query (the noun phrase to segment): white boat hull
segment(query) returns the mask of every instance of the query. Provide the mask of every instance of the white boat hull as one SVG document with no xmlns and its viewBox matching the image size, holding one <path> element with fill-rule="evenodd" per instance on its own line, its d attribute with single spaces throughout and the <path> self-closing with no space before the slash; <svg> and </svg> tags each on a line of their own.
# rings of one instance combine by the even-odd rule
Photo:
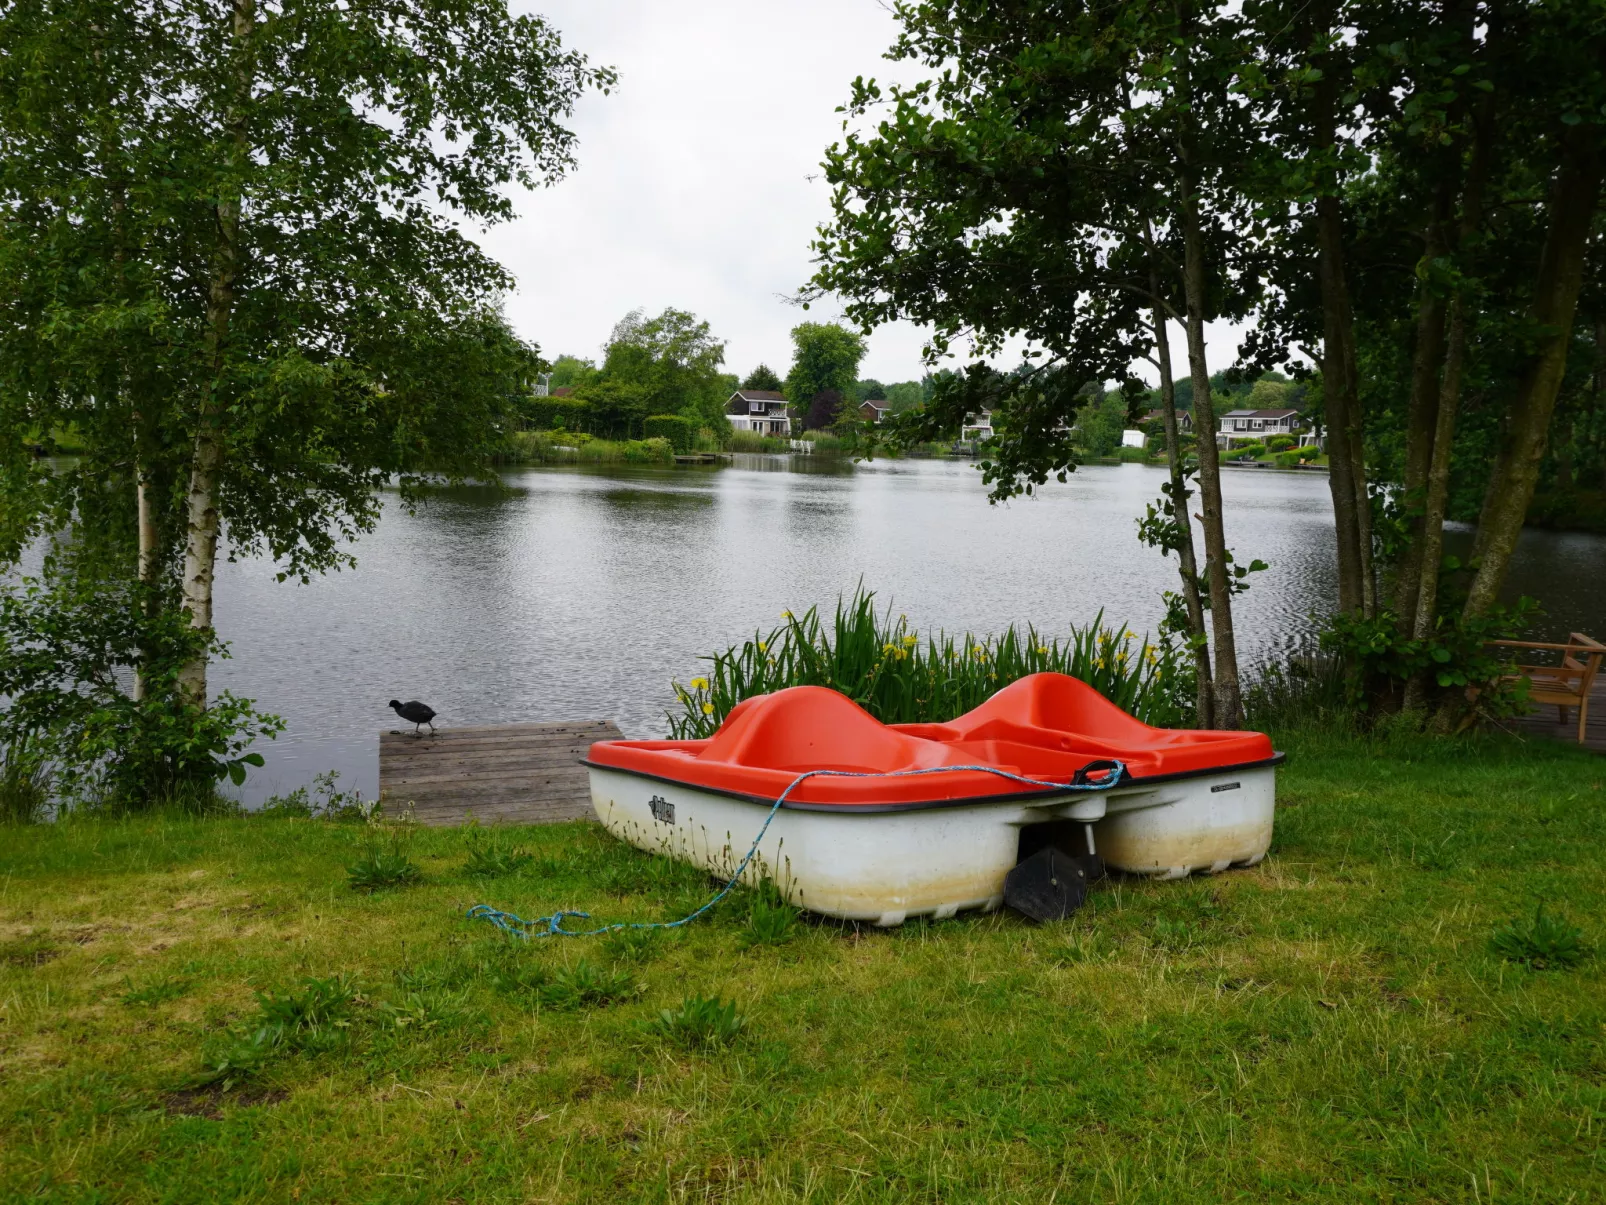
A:
<svg viewBox="0 0 1606 1205">
<path fill-rule="evenodd" d="M 776 813 L 744 878 L 752 884 L 770 878 L 794 904 L 820 914 L 891 927 L 911 916 L 947 917 L 965 909 L 996 909 L 1002 902 L 1004 877 L 1019 859 L 1021 829 L 1027 826 L 1069 819 L 1090 825 L 1094 849 L 1111 869 L 1165 879 L 1256 864 L 1268 850 L 1273 830 L 1275 766 L 1258 766 L 1022 802 L 1009 800 L 887 810 L 784 807 Z M 734 872 L 763 823 L 771 804 L 592 764 L 590 774 L 593 805 L 603 826 L 622 840 L 726 876 Z"/>
</svg>

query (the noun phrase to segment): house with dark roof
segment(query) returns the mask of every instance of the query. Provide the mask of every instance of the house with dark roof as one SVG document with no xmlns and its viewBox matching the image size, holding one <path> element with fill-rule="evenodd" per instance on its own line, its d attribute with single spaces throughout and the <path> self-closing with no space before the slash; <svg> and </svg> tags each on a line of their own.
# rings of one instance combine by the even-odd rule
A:
<svg viewBox="0 0 1606 1205">
<path fill-rule="evenodd" d="M 1305 427 L 1296 409 L 1236 409 L 1220 415 L 1217 440 L 1218 446 L 1231 447 L 1234 442 L 1258 441 L 1277 435 L 1296 435 Z"/>
<path fill-rule="evenodd" d="M 1179 431 L 1185 434 L 1193 432 L 1193 421 L 1191 411 L 1185 410 L 1177 410 L 1177 420 Z M 1163 412 L 1159 409 L 1152 409 L 1144 415 L 1141 421 L 1142 425 L 1155 424 L 1163 424 Z"/>
<path fill-rule="evenodd" d="M 858 408 L 862 419 L 875 423 L 880 423 L 890 412 L 889 406 L 882 400 L 868 399 L 860 403 Z"/>
<path fill-rule="evenodd" d="M 726 415 L 733 429 L 762 435 L 787 438 L 791 435 L 791 424 L 787 401 L 782 393 L 773 391 L 739 390 L 732 394 L 726 405 Z"/>
</svg>

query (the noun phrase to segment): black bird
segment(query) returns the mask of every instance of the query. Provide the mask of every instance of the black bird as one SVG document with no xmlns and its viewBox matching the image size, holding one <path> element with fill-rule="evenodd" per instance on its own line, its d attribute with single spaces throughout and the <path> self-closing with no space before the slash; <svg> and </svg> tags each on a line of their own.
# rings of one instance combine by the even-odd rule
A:
<svg viewBox="0 0 1606 1205">
<path fill-rule="evenodd" d="M 387 704 L 403 719 L 415 723 L 415 737 L 422 737 L 418 725 L 429 724 L 433 736 L 435 731 L 432 721 L 436 713 L 432 708 L 416 700 L 410 701 L 404 704 L 394 699 Z"/>
</svg>

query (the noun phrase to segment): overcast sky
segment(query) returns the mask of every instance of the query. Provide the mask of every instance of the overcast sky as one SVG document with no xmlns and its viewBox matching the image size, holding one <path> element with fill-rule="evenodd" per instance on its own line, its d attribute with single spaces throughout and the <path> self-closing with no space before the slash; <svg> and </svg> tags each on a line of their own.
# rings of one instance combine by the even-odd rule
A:
<svg viewBox="0 0 1606 1205">
<path fill-rule="evenodd" d="M 895 23 L 880 0 L 536 0 L 523 6 L 548 18 L 570 46 L 619 71 L 619 85 L 611 96 L 585 96 L 571 123 L 579 138 L 577 170 L 553 188 L 517 198 L 518 219 L 485 233 L 481 242 L 518 277 L 506 311 L 517 332 L 539 344 L 547 358 L 566 353 L 596 358 L 616 321 L 637 306 L 651 314 L 673 305 L 709 321 L 716 336 L 727 341 L 726 369 L 744 376 L 761 360 L 784 376 L 791 359 L 790 329 L 800 321 L 836 319 L 839 308 L 818 302 L 806 313 L 785 301 L 810 277 L 809 241 L 828 211 L 828 191 L 818 168 L 825 148 L 840 136 L 842 105 L 855 76 L 907 77 L 910 69 L 880 58 L 895 38 Z M 920 377 L 921 330 L 901 322 L 872 332 L 861 374 L 889 383 Z M 1231 336 L 1211 351 L 1212 369 L 1231 363 Z"/>
</svg>

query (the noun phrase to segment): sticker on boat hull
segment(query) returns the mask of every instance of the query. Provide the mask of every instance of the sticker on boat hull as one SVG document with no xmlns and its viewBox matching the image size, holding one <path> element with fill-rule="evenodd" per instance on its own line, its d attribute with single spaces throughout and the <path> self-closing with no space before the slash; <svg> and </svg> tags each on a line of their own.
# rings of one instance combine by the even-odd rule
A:
<svg viewBox="0 0 1606 1205">
<path fill-rule="evenodd" d="M 1211 793 L 1218 793 L 1230 790 L 1240 789 L 1241 784 L 1238 780 L 1229 783 L 1214 785 L 1210 788 Z"/>
<path fill-rule="evenodd" d="M 649 809 L 655 820 L 668 824 L 675 824 L 675 806 L 661 796 L 653 795 L 649 801 Z"/>
</svg>

